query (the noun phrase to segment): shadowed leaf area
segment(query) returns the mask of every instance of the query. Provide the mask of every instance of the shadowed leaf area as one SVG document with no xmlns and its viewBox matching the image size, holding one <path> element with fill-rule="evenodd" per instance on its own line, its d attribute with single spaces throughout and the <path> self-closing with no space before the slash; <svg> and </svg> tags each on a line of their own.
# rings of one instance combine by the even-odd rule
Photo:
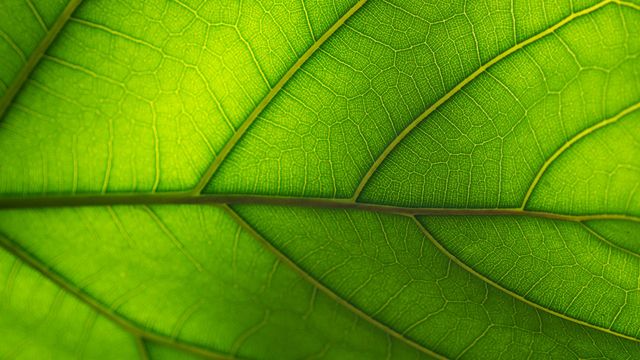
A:
<svg viewBox="0 0 640 360">
<path fill-rule="evenodd" d="M 640 351 L 640 3 L 636 0 L 479 0 L 475 1 L 389 0 L 1 0 L 0 5 L 0 358 L 5 359 L 485 359 L 639 359 Z"/>
</svg>

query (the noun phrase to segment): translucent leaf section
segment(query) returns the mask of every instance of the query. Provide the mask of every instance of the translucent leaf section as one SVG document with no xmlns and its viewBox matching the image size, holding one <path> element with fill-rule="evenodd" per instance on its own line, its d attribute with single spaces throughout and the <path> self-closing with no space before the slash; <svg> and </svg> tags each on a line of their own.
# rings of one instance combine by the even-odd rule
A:
<svg viewBox="0 0 640 360">
<path fill-rule="evenodd" d="M 640 222 L 617 220 L 604 221 L 596 221 L 586 222 L 584 226 L 588 226 L 594 235 L 606 242 L 607 241 L 617 245 L 619 248 L 624 249 L 636 254 L 640 254 Z"/>
<path fill-rule="evenodd" d="M 5 211 L 0 213 L 0 229 L 11 245 L 32 253 L 35 259 L 63 277 L 77 293 L 96 302 L 101 310 L 125 325 L 125 329 L 153 342 L 175 347 L 180 351 L 211 356 L 267 359 L 316 357 L 326 359 L 383 358 L 388 355 L 394 358 L 418 358 L 418 352 L 361 319 L 315 288 L 272 254 L 266 251 L 221 208 L 208 206 L 175 207 L 171 206 L 149 207 L 144 206 L 65 209 Z M 11 263 L 7 263 L 7 274 L 12 280 Z M 36 335 L 32 341 L 45 341 Z"/>
<path fill-rule="evenodd" d="M 605 331 L 616 333 L 634 339 L 638 337 L 638 312 L 640 308 L 640 292 L 637 281 L 640 265 L 638 255 L 621 250 L 613 244 L 602 241 L 598 235 L 581 223 L 523 217 L 482 217 L 452 218 L 431 217 L 422 219 L 425 226 L 437 241 L 454 257 L 501 287 L 516 295 L 560 315 L 564 315 L 595 326 Z"/>
<path fill-rule="evenodd" d="M 28 0 L 26 1 L 3 1 L 0 5 L 0 60 L 0 117 L 2 116 L 21 87 L 23 83 L 52 39 L 59 30 L 61 25 L 58 20 L 65 17 L 65 7 L 74 8 L 77 1 L 61 0 Z"/>
<path fill-rule="evenodd" d="M 608 97 L 607 78 L 623 75 L 637 79 L 637 51 L 638 13 L 631 3 L 591 3 L 573 7 L 567 2 L 548 14 L 542 8 L 534 30 L 530 13 L 515 10 L 528 8 L 526 4 L 507 2 L 492 3 L 489 11 L 481 5 L 465 7 L 463 3 L 443 4 L 443 9 L 430 6 L 418 7 L 410 3 L 371 2 L 364 6 L 298 73 L 264 111 L 215 176 L 208 191 L 220 193 L 253 193 L 277 195 L 348 198 L 358 196 L 371 177 L 373 183 L 360 200 L 406 204 L 453 203 L 471 197 L 472 203 L 513 204 L 522 199 L 528 181 L 535 176 L 536 166 L 567 136 L 637 100 L 637 92 L 620 92 L 621 97 Z M 413 193 L 416 186 L 441 193 L 443 185 L 432 186 L 434 181 L 449 178 L 452 194 L 443 200 Z M 403 156 L 390 151 L 410 133 L 413 141 Z M 495 19 L 490 29 L 486 12 L 491 16 L 514 13 L 507 19 Z M 414 155 L 416 142 L 431 146 Z M 419 124 L 431 137 L 416 135 Z M 520 154 L 516 152 L 530 146 L 537 151 Z M 381 165 L 390 153 L 397 161 Z M 394 174 L 400 174 L 405 187 L 399 186 Z M 585 32 L 608 36 L 583 37 Z M 446 160 L 453 157 L 450 175 Z M 523 173 L 500 188 L 514 174 Z M 596 99 L 586 104 L 579 97 Z M 390 25 L 383 20 L 396 19 Z"/>
<path fill-rule="evenodd" d="M 144 359 L 363 359 L 479 358 L 640 359 L 640 161 L 640 3 L 636 0 L 500 0 L 496 1 L 320 0 L 140 0 L 2 0 L 0 7 L 0 357 Z"/>
<path fill-rule="evenodd" d="M 556 161 L 550 165 L 533 194 L 527 208 L 545 210 L 564 213 L 590 214 L 607 212 L 640 216 L 640 110 L 639 103 L 631 113 L 599 124 L 601 126 L 588 129 L 581 138 L 563 152 L 558 154 Z"/>
<path fill-rule="evenodd" d="M 316 279 L 371 316 L 390 326 L 397 334 L 437 351 L 446 358 L 500 358 L 504 356 L 519 358 L 580 358 L 601 357 L 621 358 L 634 357 L 639 348 L 635 342 L 589 328 L 550 314 L 516 299 L 475 277 L 439 251 L 428 233 L 423 233 L 422 225 L 410 217 L 383 215 L 357 211 L 244 206 L 235 207 L 243 217 L 285 254 Z M 455 218 L 437 222 L 444 232 L 454 232 L 461 228 L 472 232 L 476 228 L 453 222 Z M 511 259 L 495 255 L 496 262 L 503 258 L 505 267 L 515 262 Z M 471 240 L 458 238 L 455 243 L 462 247 Z M 541 277 L 535 273 L 523 279 L 534 281 Z M 603 293 L 606 289 L 594 287 L 588 291 Z M 602 309 L 594 305 L 581 311 L 587 313 L 593 309 Z M 492 222 L 486 221 L 479 225 L 491 227 Z M 492 254 L 476 250 L 478 256 Z M 424 223 L 433 223 L 429 217 Z M 626 319 L 633 321 L 630 313 Z M 565 267 L 556 271 L 566 271 Z"/>
<path fill-rule="evenodd" d="M 11 182 L 0 181 L 0 192 L 7 194 L 145 192 L 169 190 L 182 191 L 195 187 L 213 160 L 253 110 L 285 74 L 315 41 L 310 31 L 298 31 L 312 26 L 318 37 L 349 8 L 349 1 L 327 9 L 321 5 L 308 8 L 317 16 L 309 26 L 303 3 L 297 0 L 273 5 L 257 1 L 227 2 L 223 6 L 213 1 L 188 2 L 159 0 L 140 2 L 117 2 L 106 0 L 91 0 L 83 3 L 73 15 L 68 17 L 64 27 L 38 64 L 2 120 L 0 136 L 0 160 L 4 171 L 13 173 Z M 34 165 L 25 169 L 23 163 Z"/>
<path fill-rule="evenodd" d="M 528 193 L 547 166 L 546 162 L 554 160 L 558 151 L 604 123 L 637 109 L 640 96 L 640 37 L 632 34 L 640 34 L 640 11 L 624 5 L 610 4 L 569 20 L 566 24 L 507 57 L 481 73 L 423 120 L 389 155 L 372 177 L 361 196 L 360 201 L 414 206 L 467 208 L 517 208 L 527 201 Z M 631 157 L 638 154 L 637 145 L 627 140 L 618 146 L 616 153 Z M 552 165 L 568 174 L 583 171 L 574 166 Z M 602 212 L 605 208 L 586 202 L 581 205 Z M 601 201 L 603 188 L 591 193 Z M 574 209 L 556 208 L 561 213 L 575 213 Z M 622 183 L 630 184 L 634 179 L 624 179 Z M 629 192 L 624 184 L 620 192 Z M 546 206 L 535 206 L 540 210 L 550 208 Z M 552 182 L 565 183 L 556 177 Z M 594 161 L 585 156 L 584 162 Z"/>
<path fill-rule="evenodd" d="M 129 359 L 138 357 L 135 338 L 118 327 L 108 319 L 57 286 L 20 259 L 4 250 L 0 250 L 0 281 L 2 285 L 0 309 L 0 356 L 7 359 L 88 358 L 110 358 Z"/>
</svg>

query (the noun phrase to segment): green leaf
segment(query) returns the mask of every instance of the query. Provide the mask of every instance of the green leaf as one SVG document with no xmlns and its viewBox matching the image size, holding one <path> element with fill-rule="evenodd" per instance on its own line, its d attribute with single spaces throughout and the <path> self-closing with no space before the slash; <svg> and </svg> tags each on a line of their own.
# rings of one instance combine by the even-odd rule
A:
<svg viewBox="0 0 640 360">
<path fill-rule="evenodd" d="M 431 2 L 390 0 L 313 1 L 103 0 L 4 0 L 0 7 L 0 358 L 284 359 L 547 358 L 639 358 L 640 354 L 640 24 L 640 4 L 636 0 L 572 1 L 520 0 Z"/>
</svg>

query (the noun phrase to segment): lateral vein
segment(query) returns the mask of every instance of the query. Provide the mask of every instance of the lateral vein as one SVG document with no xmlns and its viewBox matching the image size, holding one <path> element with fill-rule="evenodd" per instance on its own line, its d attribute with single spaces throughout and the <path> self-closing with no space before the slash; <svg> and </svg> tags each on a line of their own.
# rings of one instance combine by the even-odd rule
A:
<svg viewBox="0 0 640 360">
<path fill-rule="evenodd" d="M 43 276 L 67 293 L 73 296 L 81 302 L 88 306 L 98 313 L 119 326 L 127 332 L 138 338 L 150 341 L 180 350 L 202 356 L 208 359 L 217 360 L 222 360 L 237 359 L 236 357 L 226 354 L 218 353 L 208 349 L 190 343 L 182 342 L 164 335 L 142 328 L 128 319 L 114 312 L 96 299 L 79 288 L 69 280 L 57 273 L 37 258 L 23 249 L 4 235 L 0 233 L 0 247 Z"/>
<path fill-rule="evenodd" d="M 640 342 L 640 339 L 602 327 L 571 317 L 531 301 L 516 293 L 503 287 L 491 279 L 481 274 L 469 266 L 445 248 L 424 226 L 415 216 L 411 216 L 420 230 L 424 235 L 439 251 L 456 264 L 468 272 L 477 277 L 484 282 L 514 298 L 528 305 L 562 319 L 602 332 L 621 338 L 636 342 Z"/>
<path fill-rule="evenodd" d="M 198 183 L 192 191 L 193 195 L 200 195 L 217 170 L 224 161 L 252 124 L 286 84 L 297 72 L 308 59 L 354 14 L 369 0 L 360 0 L 323 34 L 292 66 L 277 83 L 266 95 L 245 120 L 224 146 L 207 169 Z"/>
<path fill-rule="evenodd" d="M 82 2 L 82 0 L 71 0 L 37 47 L 29 57 L 21 70 L 11 84 L 4 95 L 0 100 L 0 120 L 2 119 L 16 96 L 20 91 L 33 71 L 39 63 L 42 57 L 57 38 L 60 32 L 76 9 Z"/>
<path fill-rule="evenodd" d="M 540 180 L 552 163 L 556 160 L 567 150 L 582 139 L 602 128 L 615 123 L 630 114 L 640 109 L 640 101 L 628 107 L 614 116 L 610 118 L 600 121 L 593 125 L 583 130 L 567 141 L 560 147 L 547 159 L 534 178 L 528 189 L 521 205 L 519 209 L 525 209 L 528 202 L 533 192 Z"/>
<path fill-rule="evenodd" d="M 513 46 L 490 60 L 464 79 L 417 117 L 398 134 L 387 146 L 374 162 L 359 183 L 351 199 L 354 203 L 358 198 L 373 175 L 388 156 L 417 126 L 468 84 L 497 63 L 519 50 L 553 33 L 560 28 L 577 18 L 584 16 L 597 10 L 611 3 L 621 3 L 621 1 L 615 0 L 604 0 L 590 7 L 577 12 L 573 13 L 557 23 L 543 31 Z"/>
<path fill-rule="evenodd" d="M 249 233 L 260 243 L 301 276 L 313 286 L 338 303 L 365 321 L 377 327 L 389 335 L 403 342 L 409 346 L 423 353 L 438 359 L 446 359 L 444 356 L 424 347 L 424 346 L 401 334 L 392 328 L 372 317 L 324 285 L 299 266 L 286 255 L 267 240 L 243 218 L 228 205 L 222 205 L 223 209 L 244 229 Z"/>
</svg>

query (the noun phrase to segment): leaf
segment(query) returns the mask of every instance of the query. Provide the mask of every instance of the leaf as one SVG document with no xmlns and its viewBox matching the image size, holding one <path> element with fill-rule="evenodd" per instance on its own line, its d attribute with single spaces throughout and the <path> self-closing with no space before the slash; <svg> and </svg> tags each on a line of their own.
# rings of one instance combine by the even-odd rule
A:
<svg viewBox="0 0 640 360">
<path fill-rule="evenodd" d="M 639 246 L 640 234 L 640 3 L 631 0 L 446 2 L 392 1 L 210 1 L 8 0 L 0 4 L 0 301 L 0 356 L 10 358 L 366 358 L 637 358 L 640 354 Z"/>
</svg>

